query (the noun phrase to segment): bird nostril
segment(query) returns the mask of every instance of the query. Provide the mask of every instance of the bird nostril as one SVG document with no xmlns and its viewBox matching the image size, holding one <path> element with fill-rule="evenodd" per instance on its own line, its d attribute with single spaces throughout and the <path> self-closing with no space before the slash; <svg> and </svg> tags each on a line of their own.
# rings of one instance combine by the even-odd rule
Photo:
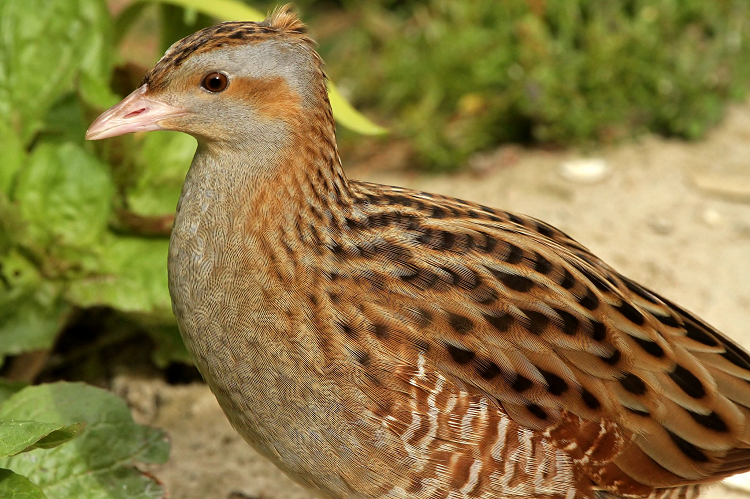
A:
<svg viewBox="0 0 750 499">
<path fill-rule="evenodd" d="M 146 108 L 142 108 L 135 111 L 131 112 L 124 116 L 125 119 L 133 117 L 138 115 L 146 111 Z"/>
</svg>

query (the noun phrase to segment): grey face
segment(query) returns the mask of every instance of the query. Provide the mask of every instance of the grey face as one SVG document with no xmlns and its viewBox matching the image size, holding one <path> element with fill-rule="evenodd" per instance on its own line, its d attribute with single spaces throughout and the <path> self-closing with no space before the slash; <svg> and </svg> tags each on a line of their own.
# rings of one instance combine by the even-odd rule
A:
<svg viewBox="0 0 750 499">
<path fill-rule="evenodd" d="M 187 115 L 165 123 L 167 128 L 189 133 L 203 142 L 217 141 L 238 144 L 246 142 L 267 142 L 271 133 L 279 133 L 287 125 L 290 108 L 299 108 L 299 112 L 319 106 L 321 73 L 316 56 L 310 47 L 275 39 L 268 39 L 242 45 L 220 48 L 192 55 L 153 91 L 154 96 L 175 107 L 187 110 Z M 203 83 L 206 76 L 215 73 L 226 76 L 227 86 L 215 93 Z"/>
</svg>

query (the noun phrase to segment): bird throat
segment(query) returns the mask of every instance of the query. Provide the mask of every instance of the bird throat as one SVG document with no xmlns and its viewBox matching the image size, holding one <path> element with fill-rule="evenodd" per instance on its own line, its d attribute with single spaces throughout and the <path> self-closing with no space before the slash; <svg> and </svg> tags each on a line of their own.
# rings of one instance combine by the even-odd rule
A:
<svg viewBox="0 0 750 499">
<path fill-rule="evenodd" d="M 300 308 L 293 290 L 305 289 L 311 255 L 315 255 L 314 246 L 325 244 L 319 235 L 335 212 L 340 212 L 352 199 L 337 153 L 333 124 L 328 114 L 306 121 L 306 127 L 281 127 L 270 136 L 277 141 L 265 140 L 245 149 L 221 148 L 214 145 L 200 145 L 185 181 L 177 210 L 169 251 L 169 282 L 174 311 L 187 346 L 194 354 L 199 368 L 205 376 L 219 367 L 215 358 L 231 355 L 232 340 L 254 345 L 259 356 L 270 355 L 290 334 L 290 311 Z M 247 331 L 241 338 L 231 338 L 239 330 Z"/>
<path fill-rule="evenodd" d="M 274 433 L 281 428 L 293 428 L 293 421 L 270 428 L 266 426 L 279 418 L 279 407 L 287 407 L 303 388 L 288 380 L 315 379 L 311 373 L 319 370 L 324 360 L 319 356 L 305 291 L 313 288 L 321 273 L 315 271 L 331 218 L 344 210 L 351 199 L 348 183 L 342 172 L 331 125 L 286 137 L 288 147 L 266 147 L 240 155 L 214 152 L 211 148 L 199 148 L 190 169 L 179 201 L 169 249 L 169 284 L 174 310 L 183 339 L 196 364 L 235 427 L 258 450 L 281 466 L 277 454 L 285 451 L 272 445 L 287 438 Z M 317 395 L 318 388 L 309 386 L 299 411 L 289 410 L 284 414 L 297 417 L 318 401 L 328 402 L 330 398 Z M 321 407 L 309 414 L 329 414 L 330 407 Z M 297 459 L 292 451 L 287 461 Z"/>
</svg>

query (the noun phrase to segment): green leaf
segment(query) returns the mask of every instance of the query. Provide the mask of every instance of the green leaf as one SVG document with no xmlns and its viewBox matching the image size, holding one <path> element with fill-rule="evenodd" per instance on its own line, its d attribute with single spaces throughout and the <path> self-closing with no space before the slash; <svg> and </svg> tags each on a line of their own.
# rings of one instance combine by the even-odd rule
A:
<svg viewBox="0 0 750 499">
<path fill-rule="evenodd" d="M 124 401 L 104 390 L 78 383 L 56 383 L 25 388 L 0 405 L 0 418 L 46 422 L 54 424 L 71 425 L 80 422 L 86 422 L 85 431 L 71 443 L 50 449 L 37 449 L 0 460 L 0 467 L 28 477 L 51 499 L 143 499 L 162 498 L 164 494 L 161 487 L 134 467 L 135 462 L 156 463 L 167 461 L 169 445 L 162 431 L 135 424 Z"/>
<path fill-rule="evenodd" d="M 127 191 L 128 206 L 131 211 L 142 216 L 156 216 L 174 213 L 184 180 L 196 148 L 196 142 L 194 138 L 186 134 L 174 132 L 165 132 L 146 134 L 143 138 L 142 149 L 136 159 L 138 171 L 133 175 L 135 179 L 133 187 Z"/>
<path fill-rule="evenodd" d="M 114 186 L 107 166 L 77 145 L 68 142 L 58 143 L 41 143 L 33 151 L 26 166 L 19 172 L 13 191 L 14 205 L 0 204 L 3 220 L 0 224 L 0 240 L 0 248 L 6 245 L 6 250 L 0 254 L 0 356 L 50 347 L 70 312 L 72 306 L 61 299 L 65 277 L 77 277 L 86 269 L 96 265 L 96 256 L 106 232 Z M 26 224 L 10 224 L 18 217 Z"/>
<path fill-rule="evenodd" d="M 44 279 L 35 265 L 15 249 L 5 255 L 0 255 L 0 356 L 47 348 L 51 346 L 58 332 L 66 322 L 72 307 L 60 300 L 60 283 Z"/>
<path fill-rule="evenodd" d="M 86 115 L 85 105 L 75 93 L 70 92 L 57 101 L 49 110 L 45 118 L 43 131 L 38 140 L 39 143 L 47 141 L 80 143 L 91 123 L 91 117 Z"/>
<path fill-rule="evenodd" d="M 109 103 L 102 89 L 108 82 L 113 60 L 110 40 L 110 20 L 104 0 L 72 0 L 51 2 L 47 0 L 0 0 L 0 110 L 0 121 L 10 123 L 24 145 L 28 145 L 42 126 L 47 111 L 59 97 L 72 90 L 76 77 L 81 76 L 82 93 L 90 102 L 104 106 Z"/>
<path fill-rule="evenodd" d="M 46 449 L 55 447 L 71 440 L 76 437 L 83 431 L 84 425 L 80 423 L 76 423 L 68 425 L 41 422 L 37 421 L 27 421 L 0 419 L 0 457 L 10 456 L 40 448 Z"/>
<path fill-rule="evenodd" d="M 6 469 L 0 469 L 0 497 L 7 499 L 46 499 L 47 497 L 40 489 L 25 477 Z"/>
<path fill-rule="evenodd" d="M 27 384 L 23 382 L 18 382 L 10 381 L 6 379 L 0 378 L 0 404 L 14 394 L 27 386 Z"/>
<path fill-rule="evenodd" d="M 109 236 L 103 244 L 96 269 L 92 269 L 89 276 L 70 283 L 66 296 L 69 301 L 81 307 L 108 306 L 127 313 L 148 315 L 159 320 L 172 322 L 171 303 L 167 283 L 167 262 L 168 240 L 131 237 Z"/>
<path fill-rule="evenodd" d="M 69 142 L 60 144 L 43 143 L 36 147 L 27 166 L 19 175 L 14 195 L 22 215 L 29 223 L 29 232 L 34 241 L 44 247 L 50 247 L 54 255 L 61 255 L 60 246 L 67 248 L 76 248 L 86 251 L 99 242 L 106 228 L 111 209 L 111 199 L 115 190 L 108 166 L 77 145 Z"/>
<path fill-rule="evenodd" d="M 333 82 L 328 81 L 329 98 L 337 122 L 349 129 L 364 135 L 382 135 L 388 133 L 388 130 L 374 123 L 368 119 L 358 111 L 345 99 L 341 95 Z"/>
</svg>

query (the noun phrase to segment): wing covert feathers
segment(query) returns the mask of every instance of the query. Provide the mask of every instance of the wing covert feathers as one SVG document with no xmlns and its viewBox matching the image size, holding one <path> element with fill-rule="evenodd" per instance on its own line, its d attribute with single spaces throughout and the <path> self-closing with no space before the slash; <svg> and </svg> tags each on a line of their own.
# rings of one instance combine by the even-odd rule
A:
<svg viewBox="0 0 750 499">
<path fill-rule="evenodd" d="M 618 493 L 712 481 L 750 466 L 748 419 L 750 412 L 750 358 L 745 351 L 696 316 L 614 271 L 567 235 L 537 220 L 453 199 L 396 188 L 351 182 L 356 198 L 342 218 L 329 220 L 341 230 L 299 235 L 302 242 L 317 239 L 328 248 L 324 268 L 337 269 L 324 275 L 319 298 L 335 310 L 333 321 L 348 349 L 386 366 L 399 357 L 409 364 L 422 354 L 425 365 L 443 374 L 454 385 L 483 395 L 521 427 L 539 431 L 584 464 L 594 484 Z M 573 444 L 589 453 L 576 458 Z M 597 435 L 606 427 L 606 441 Z"/>
</svg>

